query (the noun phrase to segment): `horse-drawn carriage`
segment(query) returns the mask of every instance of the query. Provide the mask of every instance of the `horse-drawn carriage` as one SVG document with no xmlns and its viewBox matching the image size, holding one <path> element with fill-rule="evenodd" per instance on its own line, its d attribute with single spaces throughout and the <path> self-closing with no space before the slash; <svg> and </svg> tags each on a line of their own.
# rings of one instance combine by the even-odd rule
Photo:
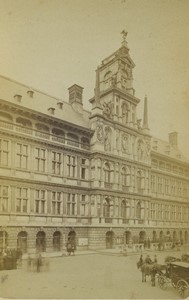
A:
<svg viewBox="0 0 189 300">
<path fill-rule="evenodd" d="M 185 262 L 170 262 L 170 263 L 166 265 L 166 271 L 164 272 L 160 272 L 158 278 L 158 283 L 161 289 L 166 289 L 170 283 L 172 285 L 179 293 L 181 297 L 185 298 L 189 296 L 189 264 Z"/>
</svg>

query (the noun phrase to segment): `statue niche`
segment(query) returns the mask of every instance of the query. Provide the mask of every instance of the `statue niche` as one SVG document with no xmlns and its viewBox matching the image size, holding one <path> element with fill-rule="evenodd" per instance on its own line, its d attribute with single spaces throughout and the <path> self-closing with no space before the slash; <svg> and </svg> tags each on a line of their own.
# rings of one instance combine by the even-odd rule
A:
<svg viewBox="0 0 189 300">
<path fill-rule="evenodd" d="M 108 127 L 105 128 L 104 143 L 104 150 L 107 151 L 111 151 L 111 142 L 112 130 Z"/>
<path fill-rule="evenodd" d="M 103 115 L 108 118 L 111 119 L 112 118 L 113 110 L 113 102 L 107 102 L 109 103 L 104 102 L 103 105 Z"/>
<path fill-rule="evenodd" d="M 143 161 L 144 159 L 144 144 L 142 140 L 139 140 L 137 144 L 137 157 L 139 161 Z"/>
</svg>

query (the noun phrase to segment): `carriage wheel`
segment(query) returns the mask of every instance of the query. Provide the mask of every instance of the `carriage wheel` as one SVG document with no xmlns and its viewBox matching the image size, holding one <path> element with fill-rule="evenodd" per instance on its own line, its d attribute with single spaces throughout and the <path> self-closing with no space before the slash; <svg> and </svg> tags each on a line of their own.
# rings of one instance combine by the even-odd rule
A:
<svg viewBox="0 0 189 300">
<path fill-rule="evenodd" d="M 187 282 L 185 280 L 181 279 L 182 280 L 179 280 L 176 287 L 178 291 L 180 296 L 183 298 L 185 298 L 186 294 L 189 293 L 189 286 Z"/>
<path fill-rule="evenodd" d="M 158 284 L 161 289 L 165 290 L 167 287 L 167 281 L 165 277 L 163 276 L 159 276 L 158 279 Z"/>
</svg>

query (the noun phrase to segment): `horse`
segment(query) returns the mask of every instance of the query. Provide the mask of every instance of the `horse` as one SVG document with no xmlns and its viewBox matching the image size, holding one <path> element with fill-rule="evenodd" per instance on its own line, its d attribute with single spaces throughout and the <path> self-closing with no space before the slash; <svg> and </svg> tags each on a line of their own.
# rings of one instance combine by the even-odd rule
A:
<svg viewBox="0 0 189 300">
<path fill-rule="evenodd" d="M 142 282 L 146 282 L 146 276 L 151 276 L 152 286 L 155 286 L 155 275 L 159 273 L 161 273 L 161 271 L 165 269 L 165 265 L 161 265 L 156 263 L 149 264 L 147 263 L 143 263 L 141 266 L 142 278 Z"/>
</svg>

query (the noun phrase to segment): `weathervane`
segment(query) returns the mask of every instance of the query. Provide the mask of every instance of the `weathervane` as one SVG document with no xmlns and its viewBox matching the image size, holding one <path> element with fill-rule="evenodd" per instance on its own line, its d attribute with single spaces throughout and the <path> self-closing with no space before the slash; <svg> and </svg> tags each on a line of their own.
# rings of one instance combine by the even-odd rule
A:
<svg viewBox="0 0 189 300">
<path fill-rule="evenodd" d="M 127 41 L 126 40 L 126 39 L 128 32 L 127 33 L 124 29 L 121 33 L 122 34 L 123 42 Z"/>
</svg>

